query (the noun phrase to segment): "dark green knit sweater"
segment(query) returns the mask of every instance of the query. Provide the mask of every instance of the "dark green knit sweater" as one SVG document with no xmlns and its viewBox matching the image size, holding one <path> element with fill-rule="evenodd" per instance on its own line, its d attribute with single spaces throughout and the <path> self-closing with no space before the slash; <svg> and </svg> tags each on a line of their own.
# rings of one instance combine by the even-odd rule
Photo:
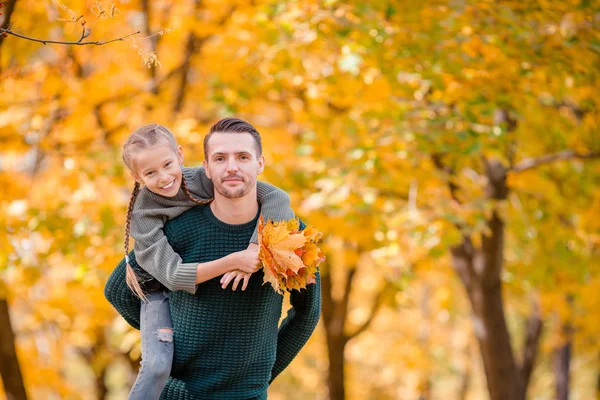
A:
<svg viewBox="0 0 600 400">
<path fill-rule="evenodd" d="M 305 290 L 292 292 L 290 298 L 292 307 L 279 328 L 283 297 L 275 292 L 269 284 L 263 285 L 263 270 L 253 274 L 245 291 L 220 288 L 219 277 L 198 285 L 195 296 L 182 290 L 170 293 L 170 304 L 173 322 L 175 350 L 171 376 L 160 399 L 186 400 L 205 399 L 266 399 L 268 385 L 294 358 L 312 334 L 320 315 L 320 278 L 317 273 L 317 283 L 309 285 Z M 256 225 L 258 216 L 250 222 L 239 225 L 226 224 L 217 219 L 208 205 L 195 207 L 165 224 L 165 233 L 171 245 L 184 262 L 208 262 L 246 248 Z M 105 297 L 133 327 L 139 329 L 140 303 L 125 284 L 125 266 L 123 260 L 108 279 L 105 289 Z"/>
</svg>

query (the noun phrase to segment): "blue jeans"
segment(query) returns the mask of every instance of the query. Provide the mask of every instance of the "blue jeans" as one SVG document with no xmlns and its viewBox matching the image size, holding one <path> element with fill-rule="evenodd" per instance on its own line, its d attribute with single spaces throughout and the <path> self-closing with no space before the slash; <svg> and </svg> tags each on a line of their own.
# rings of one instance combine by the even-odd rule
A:
<svg viewBox="0 0 600 400">
<path fill-rule="evenodd" d="M 174 351 L 173 336 L 173 327 L 170 312 L 168 294 L 162 291 L 148 293 L 148 301 L 141 304 L 140 321 L 140 328 L 142 348 L 142 357 L 141 366 L 136 380 L 129 394 L 128 400 L 158 400 L 165 385 L 170 375 Z"/>
</svg>

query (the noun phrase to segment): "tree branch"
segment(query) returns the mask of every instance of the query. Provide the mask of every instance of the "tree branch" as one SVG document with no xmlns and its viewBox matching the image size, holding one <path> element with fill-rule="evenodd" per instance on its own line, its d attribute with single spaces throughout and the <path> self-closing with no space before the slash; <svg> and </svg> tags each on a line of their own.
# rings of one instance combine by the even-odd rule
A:
<svg viewBox="0 0 600 400">
<path fill-rule="evenodd" d="M 457 195 L 459 187 L 453 182 L 450 178 L 455 175 L 454 169 L 447 165 L 443 163 L 442 158 L 442 154 L 438 153 L 433 153 L 431 157 L 434 164 L 437 169 L 449 176 L 448 183 L 449 188 L 451 196 L 453 200 L 460 204 L 461 203 Z"/>
<path fill-rule="evenodd" d="M 556 153 L 543 155 L 543 156 L 532 158 L 527 158 L 520 161 L 513 167 L 508 170 L 511 172 L 522 172 L 545 164 L 549 164 L 558 161 L 573 159 L 587 159 L 600 158 L 600 152 L 579 153 L 573 150 L 566 150 Z"/>
<path fill-rule="evenodd" d="M 538 303 L 536 301 L 533 305 L 531 314 L 528 319 L 527 326 L 526 336 L 521 364 L 519 367 L 519 371 L 521 375 L 522 389 L 524 392 L 528 386 L 535 362 L 536 357 L 538 352 L 539 344 L 543 328 L 543 323 Z M 521 398 L 525 399 L 527 394 L 523 392 Z"/>
<path fill-rule="evenodd" d="M 5 4 L 5 8 L 3 8 L 3 12 L 4 16 L 2 20 L 2 22 L 0 26 L 0 30 L 4 30 L 9 29 L 11 16 L 15 8 L 15 6 L 17 2 L 17 0 L 11 0 L 13 1 L 9 1 Z M 1 47 L 3 42 L 6 36 L 7 35 L 1 34 L 0 35 L 0 49 Z"/>
<path fill-rule="evenodd" d="M 385 295 L 393 286 L 392 282 L 387 281 L 381 290 L 377 294 L 376 298 L 374 300 L 368 317 L 366 321 L 358 327 L 357 327 L 355 331 L 347 336 L 346 340 L 348 341 L 354 338 L 359 335 L 367 329 L 370 325 L 374 319 L 383 303 L 383 299 Z"/>
<path fill-rule="evenodd" d="M 181 77 L 178 89 L 177 90 L 173 108 L 173 113 L 176 114 L 180 112 L 183 107 L 184 100 L 188 83 L 188 74 L 190 69 L 193 56 L 199 53 L 206 42 L 212 35 L 201 37 L 196 36 L 193 32 L 190 32 L 186 44 L 186 51 L 184 57 L 184 61 L 182 65 Z M 232 6 L 227 14 L 220 19 L 217 25 L 222 26 L 226 23 L 236 10 L 237 6 Z M 200 5 L 200 2 L 197 3 L 197 9 Z"/>
<path fill-rule="evenodd" d="M 157 37 L 153 37 L 151 33 L 150 26 L 150 16 L 151 12 L 149 0 L 143 0 L 141 1 L 143 12 L 144 27 L 145 35 L 149 38 L 151 47 L 151 51 L 156 54 L 157 44 Z M 153 85 L 152 90 L 152 94 L 157 95 L 158 93 L 158 87 L 155 83 L 156 77 L 156 64 L 152 62 L 149 66 L 149 70 Z"/>
<path fill-rule="evenodd" d="M 77 45 L 103 45 L 118 41 L 122 41 L 127 38 L 141 33 L 138 31 L 122 37 L 105 41 L 91 41 L 85 42 L 81 41 L 84 36 L 87 37 L 88 36 L 82 35 L 80 41 L 72 42 L 74 41 L 58 41 L 43 39 L 39 39 L 26 36 L 15 32 L 9 29 L 0 28 L 0 35 L 5 34 L 10 35 L 21 38 L 27 40 L 36 42 L 41 43 L 45 45 L 50 44 Z"/>
<path fill-rule="evenodd" d="M 345 327 L 345 323 L 347 319 L 347 315 L 348 311 L 349 301 L 355 276 L 357 271 L 356 265 L 352 265 L 347 275 L 342 299 L 340 303 L 339 310 L 339 316 L 343 322 L 343 327 Z M 344 331 L 342 328 L 342 332 L 344 335 Z"/>
</svg>

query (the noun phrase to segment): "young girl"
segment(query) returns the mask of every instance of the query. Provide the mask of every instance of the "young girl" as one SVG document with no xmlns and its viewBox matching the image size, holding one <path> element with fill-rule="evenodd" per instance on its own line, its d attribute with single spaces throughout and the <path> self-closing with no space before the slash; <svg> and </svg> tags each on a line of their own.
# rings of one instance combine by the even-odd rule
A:
<svg viewBox="0 0 600 400">
<path fill-rule="evenodd" d="M 163 231 L 164 222 L 181 214 L 197 204 L 205 204 L 211 201 L 214 193 L 212 183 L 207 177 L 203 168 L 183 168 L 183 152 L 172 133 L 164 126 L 153 124 L 138 129 L 129 136 L 123 147 L 123 159 L 135 180 L 135 184 L 128 207 L 125 240 L 125 258 L 127 265 L 127 282 L 132 291 L 142 299 L 140 322 L 142 345 L 142 364 L 135 383 L 129 395 L 129 399 L 158 399 L 170 373 L 173 354 L 173 332 L 167 290 L 185 290 L 194 295 L 197 284 L 225 274 L 221 280 L 224 289 L 233 280 L 232 290 L 236 289 L 240 281 L 244 281 L 242 291 L 246 288 L 250 274 L 257 271 L 259 267 L 256 229 L 247 250 L 234 253 L 214 261 L 203 263 L 183 263 L 181 258 L 168 243 Z M 278 221 L 293 218 L 289 197 L 284 191 L 266 183 L 257 182 L 257 196 L 264 219 Z M 140 268 L 133 269 L 129 262 L 129 234 L 135 238 L 134 256 Z"/>
</svg>

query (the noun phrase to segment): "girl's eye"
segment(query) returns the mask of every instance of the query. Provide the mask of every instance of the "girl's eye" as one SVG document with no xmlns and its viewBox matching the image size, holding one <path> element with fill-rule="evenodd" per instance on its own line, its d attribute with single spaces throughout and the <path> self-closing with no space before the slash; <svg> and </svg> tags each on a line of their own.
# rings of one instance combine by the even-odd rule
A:
<svg viewBox="0 0 600 400">
<path fill-rule="evenodd" d="M 173 163 L 170 161 L 166 163 L 165 166 L 166 167 L 168 167 Z"/>
<path fill-rule="evenodd" d="M 147 171 L 146 176 L 150 176 L 154 174 L 153 170 L 152 172 L 148 172 Z"/>
</svg>

